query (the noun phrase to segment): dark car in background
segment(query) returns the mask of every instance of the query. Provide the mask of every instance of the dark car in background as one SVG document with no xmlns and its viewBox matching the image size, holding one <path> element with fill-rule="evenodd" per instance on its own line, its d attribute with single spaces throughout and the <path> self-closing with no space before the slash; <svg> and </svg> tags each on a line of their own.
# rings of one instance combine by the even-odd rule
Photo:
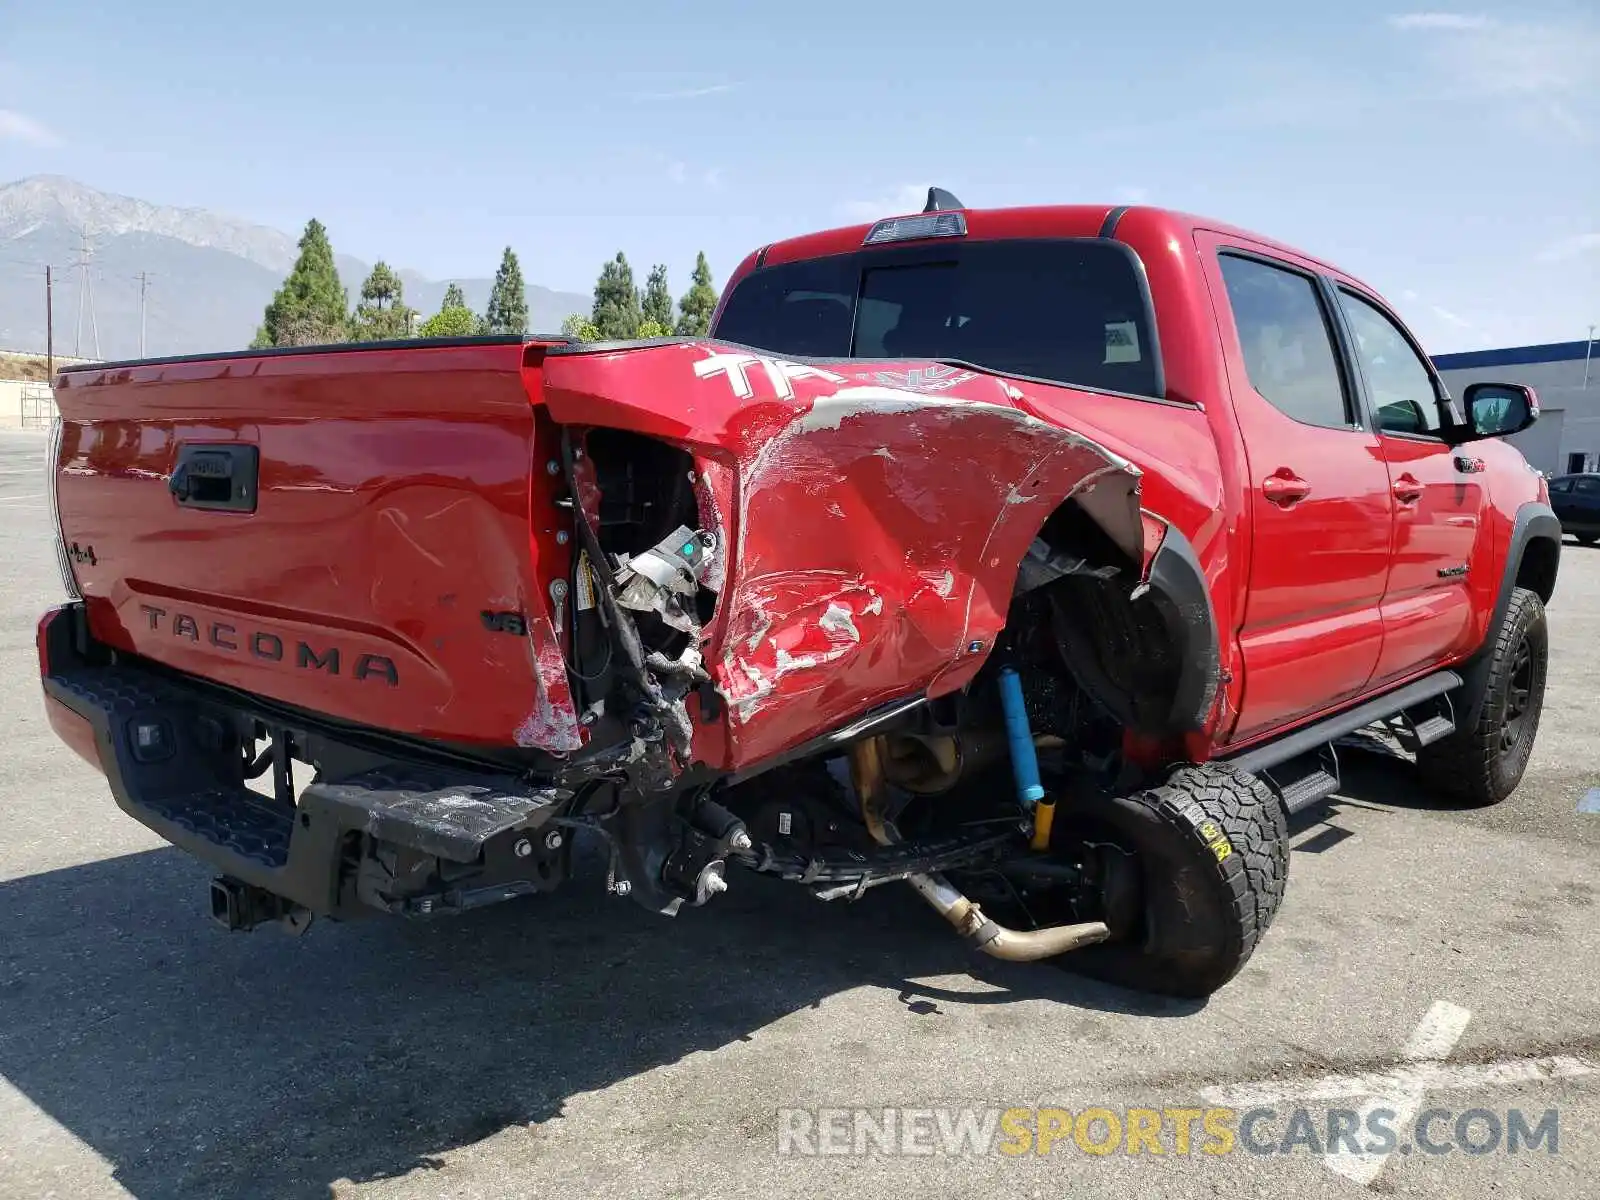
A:
<svg viewBox="0 0 1600 1200">
<path fill-rule="evenodd" d="M 1591 545 L 1600 540 L 1600 473 L 1580 473 L 1553 477 L 1548 484 L 1551 505 L 1561 524 L 1563 533 L 1575 536 L 1581 544 Z"/>
</svg>

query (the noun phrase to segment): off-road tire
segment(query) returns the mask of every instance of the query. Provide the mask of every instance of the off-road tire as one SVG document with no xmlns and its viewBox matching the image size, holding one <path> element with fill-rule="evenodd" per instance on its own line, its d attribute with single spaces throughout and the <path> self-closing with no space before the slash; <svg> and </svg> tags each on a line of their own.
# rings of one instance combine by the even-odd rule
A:
<svg viewBox="0 0 1600 1200">
<path fill-rule="evenodd" d="M 1500 803 L 1520 785 L 1539 727 L 1548 666 L 1548 633 L 1543 603 L 1536 592 L 1515 587 L 1490 654 L 1484 694 L 1476 722 L 1464 725 L 1453 734 L 1418 751 L 1418 767 L 1431 789 L 1452 801 L 1471 806 L 1486 806 Z"/>
<path fill-rule="evenodd" d="M 1248 961 L 1274 918 L 1285 891 L 1289 859 L 1287 817 L 1280 801 L 1263 780 L 1220 764 L 1180 764 L 1161 785 L 1101 802 L 1095 815 L 1116 842 L 1130 851 L 1137 878 L 1138 915 L 1121 930 L 1113 918 L 1113 940 L 1051 960 L 1065 969 L 1133 989 L 1187 998 L 1207 997 L 1232 979 Z"/>
</svg>

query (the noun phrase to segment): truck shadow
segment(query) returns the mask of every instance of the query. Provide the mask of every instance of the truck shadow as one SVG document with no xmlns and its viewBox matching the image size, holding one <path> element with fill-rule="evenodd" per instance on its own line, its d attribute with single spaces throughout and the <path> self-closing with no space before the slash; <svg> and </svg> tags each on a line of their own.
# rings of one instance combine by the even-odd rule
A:
<svg viewBox="0 0 1600 1200">
<path fill-rule="evenodd" d="M 322 922 L 299 940 L 270 929 L 247 935 L 226 935 L 203 917 L 205 873 L 179 852 L 164 848 L 0 883 L 8 929 L 0 954 L 0 991 L 8 1018 L 0 1030 L 0 1072 L 30 1100 L 111 1164 L 117 1182 L 138 1197 L 326 1197 L 336 1180 L 372 1181 L 439 1164 L 438 1155 L 508 1128 L 558 1118 L 567 1096 L 602 1088 L 690 1054 L 756 1038 L 770 1022 L 861 985 L 880 987 L 887 1020 L 917 1020 L 932 1009 L 1044 999 L 1082 1008 L 1176 1016 L 1201 1006 L 1125 992 L 1046 967 L 1004 964 L 970 954 L 907 889 L 888 887 L 853 905 L 824 905 L 793 886 L 743 876 L 714 906 L 669 920 L 605 895 L 591 867 L 566 894 L 423 924 L 381 920 L 339 926 Z M 943 991 L 912 979 L 966 973 L 995 991 Z"/>
</svg>

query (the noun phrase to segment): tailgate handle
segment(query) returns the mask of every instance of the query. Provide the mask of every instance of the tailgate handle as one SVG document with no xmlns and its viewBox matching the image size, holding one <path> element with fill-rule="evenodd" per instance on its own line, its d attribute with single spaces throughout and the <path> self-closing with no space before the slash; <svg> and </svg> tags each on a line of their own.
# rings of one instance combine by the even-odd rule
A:
<svg viewBox="0 0 1600 1200">
<path fill-rule="evenodd" d="M 187 444 L 180 447 L 177 462 L 169 480 L 169 490 L 180 506 L 212 510 L 254 512 L 256 507 L 259 454 L 256 446 L 232 444 L 211 445 Z"/>
</svg>

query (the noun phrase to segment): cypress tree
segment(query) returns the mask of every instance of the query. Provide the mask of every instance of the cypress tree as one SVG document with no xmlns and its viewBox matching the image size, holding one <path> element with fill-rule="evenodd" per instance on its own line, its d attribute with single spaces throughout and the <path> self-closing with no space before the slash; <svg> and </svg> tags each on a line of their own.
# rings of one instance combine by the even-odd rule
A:
<svg viewBox="0 0 1600 1200">
<path fill-rule="evenodd" d="M 404 338 L 410 335 L 415 311 L 403 303 L 403 285 L 397 274 L 381 260 L 373 268 L 361 287 L 361 301 L 357 306 L 352 324 L 355 336 L 360 340 L 380 340 Z"/>
<path fill-rule="evenodd" d="M 642 320 L 652 323 L 661 330 L 670 332 L 674 323 L 673 316 L 674 305 L 668 284 L 667 269 L 664 264 L 658 264 L 650 271 L 641 299 Z"/>
<path fill-rule="evenodd" d="M 313 217 L 308 223 L 299 242 L 299 255 L 289 274 L 266 307 L 263 322 L 252 344 L 253 348 L 344 341 L 348 335 L 348 294 L 339 279 L 332 249 L 325 227 Z"/>
<path fill-rule="evenodd" d="M 624 340 L 636 337 L 643 317 L 639 295 L 635 288 L 632 271 L 624 253 L 619 251 L 614 259 L 605 264 L 595 286 L 591 321 L 603 340 Z"/>
<path fill-rule="evenodd" d="M 676 333 L 686 336 L 704 336 L 708 332 L 712 315 L 718 300 L 718 296 L 712 285 L 712 275 L 703 250 L 698 254 L 696 265 L 691 277 L 691 287 L 679 301 L 679 316 Z"/>
<path fill-rule="evenodd" d="M 527 335 L 528 329 L 528 310 L 524 282 L 517 256 L 508 245 L 504 251 L 501 264 L 497 271 L 484 317 L 483 328 L 486 333 Z"/>
</svg>

